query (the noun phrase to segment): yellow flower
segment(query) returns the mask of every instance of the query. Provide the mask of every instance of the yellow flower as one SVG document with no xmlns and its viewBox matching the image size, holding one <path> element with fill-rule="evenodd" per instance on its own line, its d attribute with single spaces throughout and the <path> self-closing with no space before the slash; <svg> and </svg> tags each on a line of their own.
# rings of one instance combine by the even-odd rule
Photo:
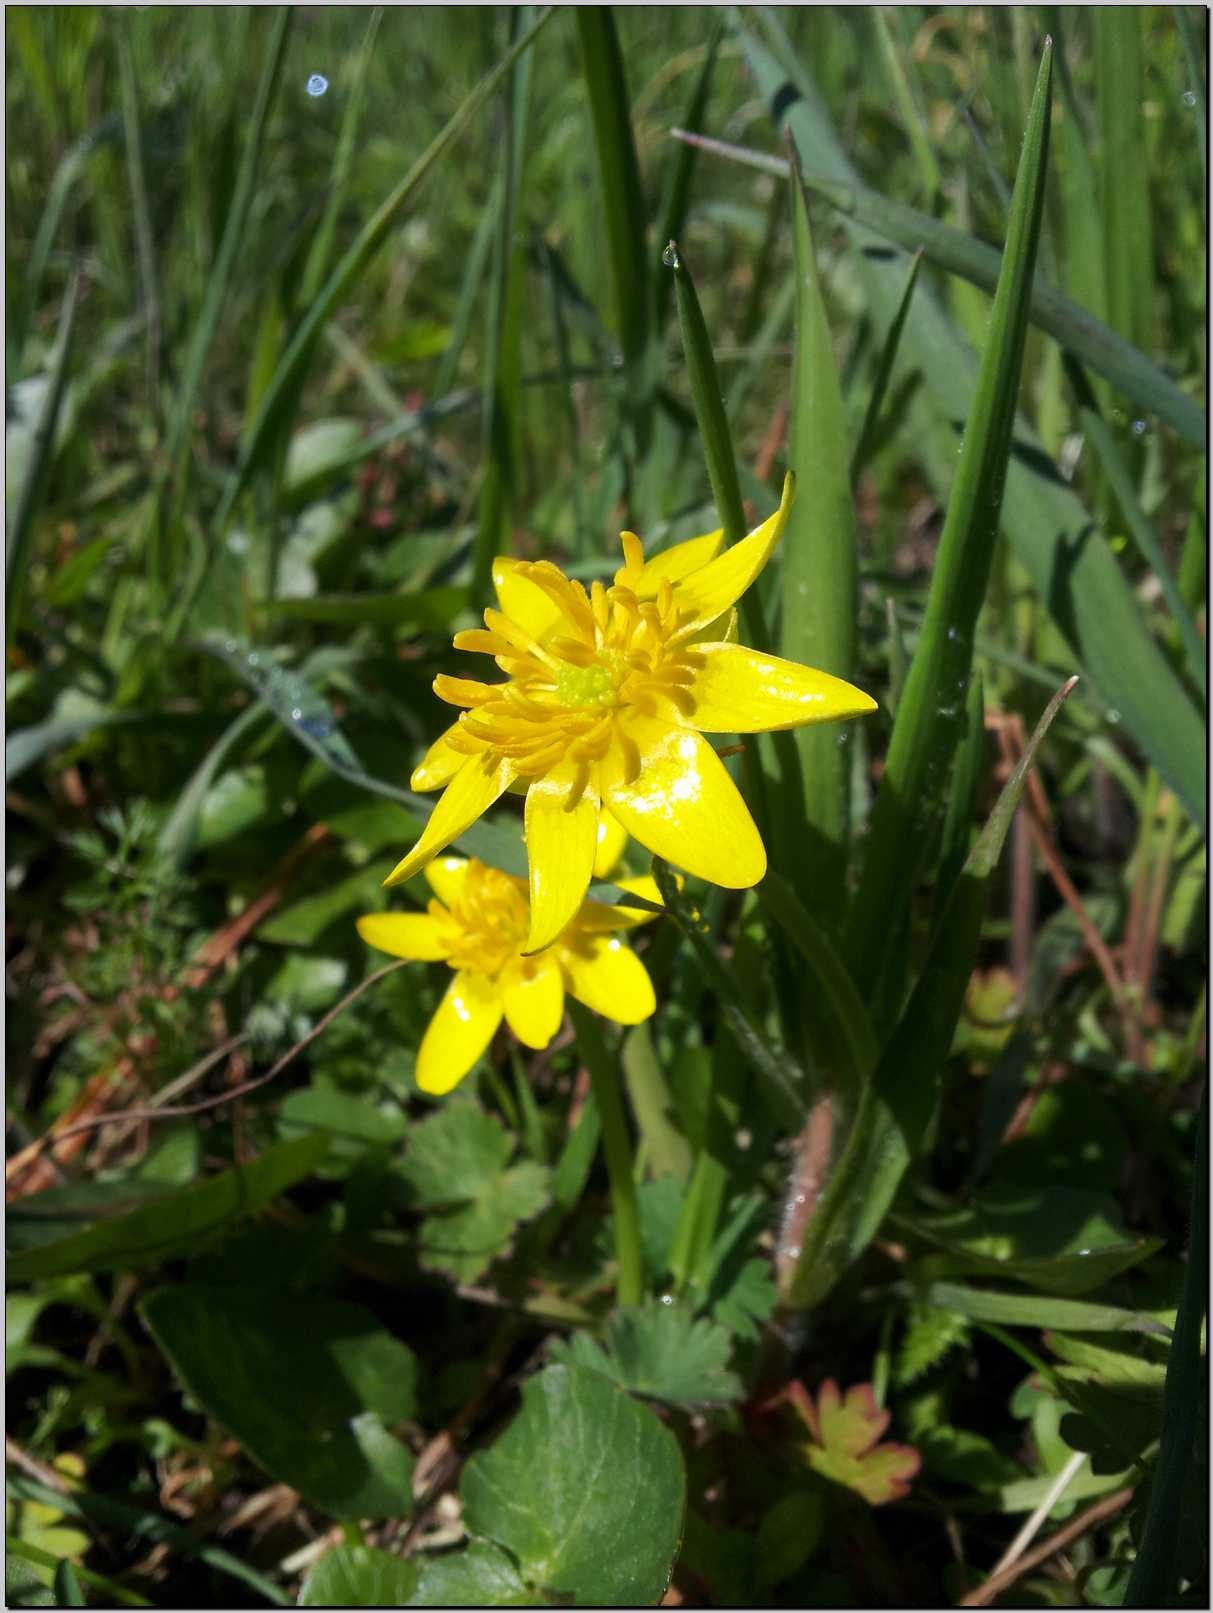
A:
<svg viewBox="0 0 1213 1613">
<path fill-rule="evenodd" d="M 611 820 L 652 852 L 706 881 L 731 888 L 752 887 L 766 872 L 766 852 L 750 813 L 704 733 L 753 733 L 854 716 L 876 708 L 872 698 L 840 678 L 733 643 L 737 601 L 764 568 L 783 532 L 794 488 L 789 475 L 778 511 L 738 544 L 720 554 L 722 532 L 691 539 L 645 561 L 639 538 L 623 532 L 624 563 L 610 588 L 595 580 L 589 592 L 550 563 L 497 559 L 493 576 L 500 608 L 484 611 L 485 628 L 456 634 L 455 647 L 492 656 L 508 681 L 494 684 L 441 675 L 433 682 L 436 694 L 465 711 L 431 748 L 411 778 L 415 790 L 446 787 L 421 837 L 384 883 L 405 881 L 455 839 L 509 787 L 524 788 L 530 887 L 529 952 L 550 944 L 577 911 L 595 867 L 600 832 L 617 833 Z"/>
<path fill-rule="evenodd" d="M 442 960 L 456 972 L 423 1037 L 416 1064 L 416 1081 L 423 1092 L 448 1093 L 468 1072 L 489 1043 L 503 1016 L 520 1041 L 537 1050 L 547 1046 L 562 1024 L 565 990 L 595 1011 L 621 1024 L 638 1024 L 654 1013 L 654 991 L 642 961 L 614 932 L 633 928 L 656 916 L 649 912 L 586 901 L 554 944 L 524 956 L 529 926 L 526 882 L 472 860 L 444 856 L 430 863 L 425 874 L 436 895 L 425 913 L 376 913 L 357 919 L 358 932 L 369 945 L 407 960 Z M 624 888 L 657 904 L 661 900 L 654 881 L 644 877 L 616 881 Z"/>
</svg>

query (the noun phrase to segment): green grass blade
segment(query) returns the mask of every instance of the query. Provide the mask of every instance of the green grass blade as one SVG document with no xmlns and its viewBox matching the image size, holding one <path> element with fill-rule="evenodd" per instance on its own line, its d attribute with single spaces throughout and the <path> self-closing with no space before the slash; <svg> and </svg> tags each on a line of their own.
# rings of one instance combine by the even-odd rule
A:
<svg viewBox="0 0 1213 1613">
<path fill-rule="evenodd" d="M 354 70 L 333 162 L 325 208 L 310 247 L 300 286 L 300 304 L 306 308 L 317 296 L 328 268 L 340 213 L 346 199 L 356 155 L 358 129 L 367 94 L 368 75 L 383 14 L 383 5 L 372 7 Z"/>
<path fill-rule="evenodd" d="M 1149 350 L 1153 339 L 1154 249 L 1147 163 L 1140 7 L 1129 5 L 1094 7 L 1095 75 L 1100 136 L 1099 147 L 1100 195 L 1109 324 L 1140 349 Z"/>
<path fill-rule="evenodd" d="M 1123 1605 L 1142 1608 L 1173 1605 L 1178 1588 L 1178 1542 L 1183 1492 L 1189 1482 L 1195 1422 L 1194 1409 L 1207 1392 L 1207 1371 L 1202 1365 L 1201 1335 L 1208 1307 L 1209 1225 L 1207 1084 L 1195 1120 L 1196 1155 L 1192 1186 L 1190 1238 L 1181 1297 L 1168 1360 L 1164 1391 L 1161 1443 L 1141 1541 Z"/>
<path fill-rule="evenodd" d="M 230 281 L 243 241 L 250 206 L 256 189 L 265 131 L 281 73 L 291 22 L 291 8 L 280 7 L 271 25 L 266 57 L 218 252 L 209 272 L 202 307 L 197 317 L 170 416 L 165 445 L 165 475 L 175 478 L 178 499 L 183 491 L 183 467 L 188 448 L 188 434 L 204 369 L 227 299 Z"/>
<path fill-rule="evenodd" d="M 578 6 L 575 11 L 603 195 L 603 215 L 614 286 L 620 343 L 634 392 L 632 402 L 643 443 L 653 380 L 649 350 L 654 271 L 649 262 L 645 206 L 632 130 L 625 70 L 612 11 L 609 6 Z"/>
<path fill-rule="evenodd" d="M 1080 422 L 1085 435 L 1093 448 L 1129 531 L 1141 554 L 1153 571 L 1179 634 L 1189 675 L 1203 696 L 1207 693 L 1206 652 L 1197 627 L 1151 524 L 1140 507 L 1131 476 L 1113 434 L 1101 416 L 1094 409 L 1084 408 L 1080 410 Z"/>
<path fill-rule="evenodd" d="M 319 335 L 335 308 L 386 239 L 401 210 L 436 163 L 494 91 L 522 51 L 528 48 L 549 20 L 553 11 L 548 7 L 482 79 L 359 232 L 298 325 L 257 410 L 242 457 L 226 493 L 214 525 L 222 532 L 275 434 L 281 409 L 295 394 Z"/>
<path fill-rule="evenodd" d="M 688 143 L 678 143 L 664 188 L 659 213 L 658 239 L 663 242 L 675 240 L 681 235 L 686 218 L 696 151 Z M 704 60 L 682 119 L 682 127 L 696 132 L 703 122 L 723 31 L 723 19 L 717 18 L 707 44 Z M 671 288 L 669 277 L 658 275 L 655 316 L 659 327 L 664 324 Z"/>
<path fill-rule="evenodd" d="M 872 7 L 870 12 L 880 55 L 891 85 L 895 102 L 907 135 L 923 187 L 927 209 L 931 210 L 941 186 L 941 177 L 937 161 L 924 127 L 922 117 L 916 104 L 891 31 L 889 8 L 877 5 Z"/>
<path fill-rule="evenodd" d="M 691 274 L 680 256 L 676 241 L 670 240 L 663 250 L 663 263 L 672 270 L 689 385 L 702 440 L 708 473 L 727 546 L 739 542 L 747 532 L 732 441 L 724 409 L 720 384 L 711 343 Z"/>
<path fill-rule="evenodd" d="M 499 204 L 495 195 L 491 195 L 488 203 L 482 210 L 467 258 L 451 325 L 451 336 L 434 383 L 433 396 L 443 398 L 455 384 L 459 365 L 477 309 L 483 280 L 492 247 Z M 499 173 L 494 190 L 501 185 L 502 179 Z"/>
<path fill-rule="evenodd" d="M 35 521 L 40 507 L 54 453 L 56 429 L 70 369 L 80 282 L 77 271 L 70 281 L 61 311 L 49 382 L 36 425 L 28 464 L 12 513 L 6 544 L 6 590 L 9 633 L 10 638 L 18 631 L 27 586 Z"/>
<path fill-rule="evenodd" d="M 844 412 L 829 326 L 815 258 L 806 195 L 795 176 L 791 185 L 796 285 L 796 304 L 789 461 L 799 493 L 789 515 L 783 543 L 781 655 L 849 680 L 854 673 L 858 596 L 858 566 Z M 833 724 L 796 729 L 793 738 L 799 760 L 800 800 L 781 800 L 782 811 L 795 813 L 798 855 L 786 864 L 796 887 L 828 929 L 841 923 L 846 892 L 850 754 L 845 731 Z"/>
<path fill-rule="evenodd" d="M 906 1172 L 920 1150 L 936 1108 L 944 1068 L 978 951 L 987 886 L 1042 741 L 1076 680 L 1072 679 L 1053 696 L 1031 737 L 1020 762 L 1004 788 L 954 888 L 921 973 L 898 1024 L 883 1049 L 870 1082 L 865 1085 L 841 1157 L 815 1211 L 802 1232 L 799 1257 L 785 1267 L 781 1282 L 783 1304 L 797 1310 L 816 1304 L 874 1237 Z"/>
<path fill-rule="evenodd" d="M 115 115 L 98 123 L 69 147 L 56 169 L 25 265 L 23 290 L 6 343 L 5 374 L 10 383 L 22 377 L 21 363 L 25 345 L 36 310 L 47 265 L 56 235 L 74 188 L 96 152 L 121 136 L 121 122 Z"/>
<path fill-rule="evenodd" d="M 497 192 L 498 209 L 490 282 L 483 443 L 484 473 L 481 488 L 478 532 L 474 548 L 472 598 L 482 600 L 488 593 L 494 556 L 508 551 L 517 508 L 521 382 L 521 331 L 523 275 L 523 250 L 516 226 L 525 174 L 532 56 L 528 54 L 514 63 L 507 80 L 504 139 L 501 160 L 502 183 Z M 521 7 L 511 11 L 511 28 L 524 32 L 531 8 Z"/>
<path fill-rule="evenodd" d="M 876 442 L 881 411 L 897 357 L 902 334 L 918 278 L 923 256 L 921 247 L 913 255 L 906 276 L 904 291 L 883 343 L 862 425 L 850 462 L 850 480 L 854 486 L 867 463 Z"/>
<path fill-rule="evenodd" d="M 1031 305 L 1032 323 L 1046 332 L 1109 382 L 1140 410 L 1167 422 L 1187 441 L 1203 449 L 1206 439 L 1205 412 L 1138 348 L 1053 287 L 1042 283 L 1034 287 Z M 815 157 L 801 140 L 802 160 L 811 168 L 803 176 L 805 185 L 855 224 L 911 251 L 921 248 L 931 263 L 985 290 L 994 291 L 1000 271 L 1000 251 L 915 209 L 870 190 L 849 178 L 845 184 L 814 176 L 811 169 Z M 714 155 L 741 162 L 781 178 L 787 177 L 787 161 L 710 138 L 674 132 Z M 800 120 L 789 114 L 793 127 Z"/>
<path fill-rule="evenodd" d="M 147 404 L 153 424 L 158 430 L 159 419 L 160 328 L 161 322 L 156 253 L 143 157 L 141 122 L 135 71 L 125 17 L 119 16 L 118 51 L 124 138 L 139 277 L 141 310 L 145 323 Z"/>
<path fill-rule="evenodd" d="M 662 860 L 653 858 L 653 870 L 666 910 L 690 943 L 709 986 L 717 996 L 720 1009 L 741 1052 L 758 1077 L 773 1114 L 788 1128 L 795 1131 L 803 1124 L 806 1112 L 802 1076 L 788 1055 L 772 1049 L 754 1023 L 738 991 L 733 974 L 724 967 L 704 929 L 703 922 L 692 913 Z"/>
<path fill-rule="evenodd" d="M 920 865 L 909 849 L 928 843 L 942 804 L 942 791 L 959 737 L 960 719 L 971 670 L 973 633 L 985 593 L 997 534 L 1018 392 L 1047 167 L 1052 48 L 1046 41 L 1012 200 L 1006 249 L 977 386 L 936 559 L 923 626 L 894 724 L 884 776 L 874 807 L 864 867 L 847 924 L 847 957 L 856 979 L 882 982 L 897 921 L 906 907 Z"/>
</svg>

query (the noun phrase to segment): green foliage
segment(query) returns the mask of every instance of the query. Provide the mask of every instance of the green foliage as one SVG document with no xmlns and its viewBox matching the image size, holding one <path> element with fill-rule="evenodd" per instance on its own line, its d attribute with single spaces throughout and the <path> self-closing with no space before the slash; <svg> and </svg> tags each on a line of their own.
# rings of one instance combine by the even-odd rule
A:
<svg viewBox="0 0 1213 1613">
<path fill-rule="evenodd" d="M 404 10 L 12 7 L 7 106 L 7 1211 L 8 1577 L 12 1605 L 646 1605 L 672 1588 L 686 1606 L 926 1606 L 970 1598 L 1031 1519 L 1034 1549 L 1095 1501 L 1135 1493 L 999 1594 L 1027 1605 L 1205 1605 L 1207 1208 L 1199 1098 L 1207 1019 L 1205 796 L 1206 358 L 1204 70 L 1194 10 L 724 8 L 708 28 L 695 8 Z M 416 1051 L 449 977 L 443 964 L 402 963 L 384 980 L 352 921 L 431 899 L 424 876 L 393 892 L 381 882 L 435 806 L 409 775 L 448 721 L 433 681 L 473 670 L 451 638 L 480 624 L 498 551 L 610 585 L 624 526 L 653 554 L 722 525 L 730 543 L 772 510 L 789 469 L 798 491 L 779 551 L 740 603 L 740 641 L 840 672 L 879 702 L 863 722 L 713 740 L 763 832 L 769 869 L 752 894 L 658 874 L 668 913 L 629 936 L 656 989 L 653 1018 L 622 1030 L 577 1005 L 547 1049 L 521 1048 L 504 1025 L 459 1092 L 436 1102 L 416 1090 Z M 524 874 L 521 801 L 507 793 L 452 849 Z"/>
<path fill-rule="evenodd" d="M 583 1332 L 575 1335 L 568 1343 L 555 1346 L 554 1360 L 598 1371 L 635 1394 L 678 1405 L 733 1401 L 743 1394 L 740 1379 L 728 1369 L 731 1343 L 725 1328 L 696 1317 L 688 1308 L 668 1302 L 637 1309 L 619 1309 L 610 1316 L 602 1346 Z"/>
<path fill-rule="evenodd" d="M 465 1282 L 475 1281 L 506 1248 L 518 1224 L 538 1214 L 549 1200 L 550 1172 L 530 1160 L 508 1165 L 515 1147 L 512 1137 L 495 1117 L 467 1101 L 455 1100 L 413 1129 L 401 1170 L 417 1205 L 429 1211 L 421 1235 L 421 1262 Z"/>
<path fill-rule="evenodd" d="M 472 1458 L 461 1484 L 467 1529 L 508 1549 L 532 1590 L 580 1603 L 597 1602 L 610 1606 L 657 1603 L 668 1585 L 682 1525 L 686 1480 L 676 1439 L 651 1413 L 598 1373 L 573 1366 L 549 1366 L 524 1388 L 522 1412 L 489 1451 Z"/>
</svg>

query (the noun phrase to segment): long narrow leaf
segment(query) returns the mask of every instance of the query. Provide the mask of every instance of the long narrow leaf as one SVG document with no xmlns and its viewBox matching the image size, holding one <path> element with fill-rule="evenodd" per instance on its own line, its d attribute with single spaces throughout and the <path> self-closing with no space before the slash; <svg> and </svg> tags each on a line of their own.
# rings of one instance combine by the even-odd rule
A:
<svg viewBox="0 0 1213 1613">
<path fill-rule="evenodd" d="M 858 568 L 844 410 L 811 232 L 806 196 L 795 172 L 791 187 L 796 284 L 795 349 L 793 362 L 790 467 L 797 479 L 798 497 L 789 515 L 783 545 L 783 602 L 780 648 L 783 656 L 847 680 L 853 677 L 857 630 Z M 845 731 L 829 725 L 802 727 L 793 736 L 799 762 L 800 799 L 780 801 L 784 811 L 796 813 L 794 836 L 800 853 L 786 865 L 795 886 L 829 929 L 841 923 L 846 887 L 850 750 Z"/>
<path fill-rule="evenodd" d="M 846 950 L 855 977 L 885 984 L 892 937 L 922 863 L 916 855 L 936 828 L 943 787 L 961 730 L 961 714 L 971 672 L 973 635 L 984 596 L 997 535 L 1021 370 L 1029 300 L 1042 212 L 1048 147 L 1052 46 L 1046 42 L 1012 201 L 1007 245 L 977 386 L 933 572 L 924 621 L 895 721 L 882 785 L 873 810 L 866 859 L 847 925 Z M 898 972 L 894 967 L 888 990 L 896 993 Z"/>
<path fill-rule="evenodd" d="M 1166 421 L 1187 441 L 1203 449 L 1206 439 L 1205 412 L 1140 350 L 1052 285 L 1035 285 L 1031 305 L 1031 321 L 1104 377 L 1140 410 Z M 847 174 L 845 184 L 828 180 L 813 172 L 816 153 L 798 137 L 806 169 L 803 183 L 851 221 L 910 251 L 921 248 L 931 263 L 987 291 L 994 291 L 1000 271 L 1000 251 L 922 212 L 863 186 Z M 783 159 L 677 129 L 672 134 L 711 153 L 786 179 L 790 165 Z"/>
</svg>

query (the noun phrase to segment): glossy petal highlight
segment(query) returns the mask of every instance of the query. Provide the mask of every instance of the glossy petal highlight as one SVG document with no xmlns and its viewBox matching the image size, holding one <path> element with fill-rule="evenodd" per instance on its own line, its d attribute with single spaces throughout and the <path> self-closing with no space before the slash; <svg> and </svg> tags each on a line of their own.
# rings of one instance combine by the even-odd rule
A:
<svg viewBox="0 0 1213 1613">
<path fill-rule="evenodd" d="M 729 775 L 710 745 L 693 729 L 666 724 L 654 718 L 633 718 L 626 728 L 627 747 L 616 746 L 603 761 L 600 771 L 603 799 L 628 833 L 657 855 L 696 876 L 728 888 L 746 888 L 760 882 L 766 871 L 766 853 L 756 826 Z"/>
<path fill-rule="evenodd" d="M 438 919 L 428 913 L 395 913 L 366 914 L 356 921 L 357 932 L 366 943 L 394 956 L 415 961 L 440 961 L 450 956 L 443 927 Z"/>
<path fill-rule="evenodd" d="M 549 945 L 573 919 L 585 896 L 590 881 L 597 847 L 598 801 L 584 786 L 584 771 L 573 763 L 563 763 L 530 785 L 525 805 L 525 832 L 528 855 L 531 913 L 527 952 L 535 952 Z"/>
<path fill-rule="evenodd" d="M 453 908 L 458 902 L 463 892 L 469 865 L 468 859 L 452 855 L 446 855 L 433 859 L 424 869 L 425 878 L 439 900 L 449 908 Z"/>
<path fill-rule="evenodd" d="M 530 961 L 512 982 L 505 985 L 503 994 L 505 1017 L 515 1036 L 528 1047 L 538 1050 L 547 1047 L 560 1028 L 564 1010 L 564 982 L 560 967 L 552 951 Z"/>
<path fill-rule="evenodd" d="M 689 721 L 699 730 L 710 733 L 756 733 L 851 717 L 876 709 L 876 701 L 846 681 L 804 665 L 732 644 L 703 644 L 696 649 L 701 661 L 689 690 L 694 708 Z"/>
<path fill-rule="evenodd" d="M 571 993 L 589 1008 L 621 1024 L 638 1024 L 652 1015 L 656 1005 L 652 985 L 644 965 L 625 943 L 613 936 L 590 936 L 560 948 L 560 956 Z"/>
<path fill-rule="evenodd" d="M 467 760 L 466 753 L 455 750 L 448 743 L 448 736 L 458 732 L 459 726 L 457 722 L 449 728 L 430 746 L 421 762 L 413 771 L 410 782 L 413 790 L 427 792 L 440 788 L 448 782 Z"/>
<path fill-rule="evenodd" d="M 627 842 L 627 833 L 610 812 L 600 807 L 596 834 L 597 836 L 593 872 L 594 879 L 606 879 L 610 877 L 610 873 L 622 856 Z"/>
<path fill-rule="evenodd" d="M 501 555 L 493 562 L 492 577 L 501 611 L 525 629 L 533 638 L 540 639 L 561 620 L 562 613 L 551 597 L 539 586 L 519 571 L 519 562 Z"/>
<path fill-rule="evenodd" d="M 436 805 L 423 833 L 408 855 L 399 862 L 384 882 L 384 886 L 392 886 L 409 878 L 454 840 L 497 800 L 512 778 L 514 770 L 507 761 L 491 763 L 480 757 L 464 758 L 464 764 L 454 776 Z"/>
<path fill-rule="evenodd" d="M 435 1095 L 445 1095 L 464 1078 L 487 1047 L 501 1019 L 503 1010 L 500 990 L 495 983 L 473 973 L 462 971 L 454 976 L 426 1031 L 417 1057 L 416 1082 L 422 1091 Z"/>
</svg>

